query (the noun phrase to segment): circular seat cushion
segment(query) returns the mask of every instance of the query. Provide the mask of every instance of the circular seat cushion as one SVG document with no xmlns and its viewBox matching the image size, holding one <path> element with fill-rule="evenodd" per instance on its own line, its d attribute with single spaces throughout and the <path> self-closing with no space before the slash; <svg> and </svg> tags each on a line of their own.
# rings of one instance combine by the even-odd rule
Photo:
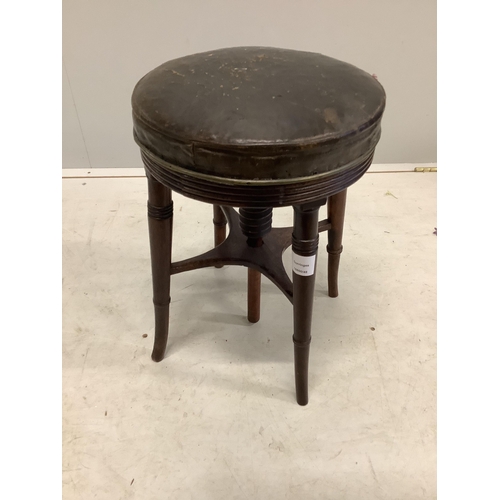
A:
<svg viewBox="0 0 500 500">
<path fill-rule="evenodd" d="M 375 78 L 352 65 L 320 54 L 267 47 L 238 47 L 195 54 L 170 61 L 149 72 L 136 85 L 132 98 L 134 137 L 145 155 L 162 161 L 165 168 L 172 166 L 191 176 L 201 175 L 230 180 L 284 183 L 317 176 L 343 172 L 370 159 L 380 136 L 380 123 L 385 105 L 385 91 Z"/>
</svg>

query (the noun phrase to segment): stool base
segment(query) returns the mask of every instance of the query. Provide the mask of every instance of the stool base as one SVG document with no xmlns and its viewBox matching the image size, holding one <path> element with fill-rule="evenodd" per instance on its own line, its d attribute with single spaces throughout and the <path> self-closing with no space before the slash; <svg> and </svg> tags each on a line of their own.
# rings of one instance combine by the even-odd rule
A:
<svg viewBox="0 0 500 500">
<path fill-rule="evenodd" d="M 221 267 L 225 265 L 241 265 L 248 268 L 248 320 L 253 323 L 260 320 L 260 301 L 261 275 L 265 276 L 279 288 L 293 305 L 294 329 L 293 339 L 294 347 L 296 393 L 298 405 L 308 404 L 308 371 L 315 275 L 315 265 L 320 231 L 328 231 L 328 288 L 330 296 L 338 296 L 337 278 L 345 207 L 345 191 L 328 198 L 328 218 L 318 222 L 319 209 L 326 199 L 294 207 L 294 226 L 286 228 L 267 228 L 264 238 L 249 239 L 240 226 L 240 217 L 233 207 L 214 205 L 214 248 L 200 255 L 171 263 L 173 206 L 170 189 L 148 175 L 149 196 L 148 213 L 153 281 L 153 300 L 155 307 L 155 339 L 152 359 L 159 362 L 163 359 L 167 344 L 170 300 L 170 277 L 175 274 L 205 267 Z M 293 282 L 285 270 L 282 259 L 283 252 L 291 245 L 295 258 L 309 262 L 314 261 L 313 267 L 306 272 L 293 270 Z M 230 228 L 226 236 L 226 223 Z"/>
</svg>

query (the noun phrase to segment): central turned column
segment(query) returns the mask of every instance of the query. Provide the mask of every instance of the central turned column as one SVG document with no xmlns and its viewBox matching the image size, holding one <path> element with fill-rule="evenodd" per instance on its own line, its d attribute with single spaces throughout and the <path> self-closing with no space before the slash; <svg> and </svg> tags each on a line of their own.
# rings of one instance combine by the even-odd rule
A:
<svg viewBox="0 0 500 500">
<path fill-rule="evenodd" d="M 247 244 L 254 248 L 261 247 L 264 243 L 263 237 L 271 231 L 272 225 L 272 208 L 239 208 L 240 220 L 240 227 L 242 232 L 247 238 Z M 259 321 L 260 317 L 261 273 L 257 270 L 249 267 L 248 270 L 247 317 L 249 322 L 255 323 Z"/>
</svg>

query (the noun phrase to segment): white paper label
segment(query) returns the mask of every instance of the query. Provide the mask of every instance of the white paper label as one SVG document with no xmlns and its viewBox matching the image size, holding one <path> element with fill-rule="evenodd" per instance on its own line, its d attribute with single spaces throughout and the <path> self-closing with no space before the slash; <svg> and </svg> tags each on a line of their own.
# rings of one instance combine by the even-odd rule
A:
<svg viewBox="0 0 500 500">
<path fill-rule="evenodd" d="M 299 275 L 306 276 L 310 276 L 314 274 L 316 255 L 308 256 L 304 256 L 298 255 L 292 252 L 292 266 L 293 272 Z"/>
</svg>

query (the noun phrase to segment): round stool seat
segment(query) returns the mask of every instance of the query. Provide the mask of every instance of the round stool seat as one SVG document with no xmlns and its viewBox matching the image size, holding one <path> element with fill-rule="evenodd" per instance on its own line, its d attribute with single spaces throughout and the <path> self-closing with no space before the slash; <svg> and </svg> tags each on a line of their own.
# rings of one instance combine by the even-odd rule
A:
<svg viewBox="0 0 500 500">
<path fill-rule="evenodd" d="M 170 61 L 151 71 L 138 82 L 132 96 L 134 137 L 141 149 L 146 168 L 160 181 L 187 196 L 207 202 L 233 206 L 272 206 L 290 205 L 328 196 L 345 189 L 362 176 L 369 166 L 380 135 L 380 123 L 385 104 L 385 94 L 381 85 L 369 74 L 351 65 L 320 54 L 264 47 L 239 47 L 196 54 Z"/>
</svg>

